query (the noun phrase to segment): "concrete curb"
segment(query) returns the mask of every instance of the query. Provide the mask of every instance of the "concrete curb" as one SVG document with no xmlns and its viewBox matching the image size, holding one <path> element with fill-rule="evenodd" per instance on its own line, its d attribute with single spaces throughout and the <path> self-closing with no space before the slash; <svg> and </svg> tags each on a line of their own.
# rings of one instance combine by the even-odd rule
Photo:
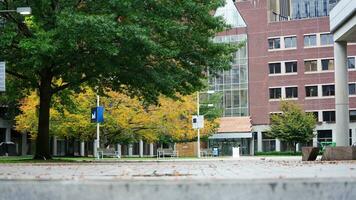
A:
<svg viewBox="0 0 356 200">
<path fill-rule="evenodd" d="M 179 200 L 177 199 L 192 200 L 203 199 L 201 200 L 242 199 L 247 200 L 272 199 L 276 200 L 281 199 L 299 199 L 306 200 L 310 199 L 337 200 L 352 200 L 356 199 L 356 179 L 347 179 L 293 179 L 271 180 L 197 180 L 161 181 L 163 180 L 137 181 L 67 181 L 27 180 L 0 180 L 0 199 L 23 200 L 57 200 L 80 199 L 94 200 L 95 199 L 102 199 L 106 200 L 115 199 L 131 200 L 148 199 Z"/>
</svg>

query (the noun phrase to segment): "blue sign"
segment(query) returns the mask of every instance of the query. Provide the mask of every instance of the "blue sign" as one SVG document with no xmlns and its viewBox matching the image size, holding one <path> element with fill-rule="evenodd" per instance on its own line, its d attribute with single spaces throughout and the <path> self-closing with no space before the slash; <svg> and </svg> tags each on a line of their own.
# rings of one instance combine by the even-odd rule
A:
<svg viewBox="0 0 356 200">
<path fill-rule="evenodd" d="M 104 121 L 104 108 L 103 106 L 99 106 L 99 107 L 92 108 L 91 113 L 91 122 L 99 123 L 103 123 Z"/>
</svg>

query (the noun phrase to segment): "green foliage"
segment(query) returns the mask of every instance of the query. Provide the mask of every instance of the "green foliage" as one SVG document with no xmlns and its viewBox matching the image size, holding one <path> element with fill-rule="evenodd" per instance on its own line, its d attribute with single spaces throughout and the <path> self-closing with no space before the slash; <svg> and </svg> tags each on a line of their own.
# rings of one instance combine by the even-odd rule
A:
<svg viewBox="0 0 356 200">
<path fill-rule="evenodd" d="M 204 116 L 207 120 L 212 121 L 216 119 L 221 117 L 223 113 L 223 108 L 221 104 L 221 101 L 223 96 L 222 92 L 216 92 L 212 94 L 204 93 L 200 93 L 200 114 Z"/>
<path fill-rule="evenodd" d="M 84 81 L 94 86 L 99 85 L 108 85 L 113 88 L 121 91 L 124 84 L 129 89 L 124 91 L 144 98 L 150 102 L 156 102 L 160 93 L 172 97 L 178 93 L 183 94 L 188 94 L 203 88 L 203 79 L 205 75 L 201 72 L 208 67 L 213 72 L 229 69 L 230 53 L 236 50 L 236 46 L 224 44 L 215 44 L 210 39 L 218 32 L 223 30 L 227 27 L 220 18 L 214 18 L 210 12 L 223 4 L 222 0 L 204 1 L 187 0 L 161 1 L 122 0 L 102 1 L 75 1 L 71 0 L 59 1 L 43 0 L 39 1 L 26 1 L 33 11 L 33 15 L 23 18 L 15 14 L 1 14 L 7 21 L 5 28 L 0 29 L 0 54 L 8 63 L 8 73 L 27 83 L 26 87 L 38 88 L 42 77 L 48 77 L 52 83 L 52 92 L 65 88 L 76 88 Z M 26 6 L 22 0 L 0 2 L 0 9 L 15 8 L 19 6 Z"/>
<path fill-rule="evenodd" d="M 313 132 L 316 125 L 316 121 L 314 116 L 310 113 L 305 113 L 297 104 L 285 101 L 282 101 L 280 107 L 282 114 L 275 114 L 271 116 L 271 127 L 267 134 L 271 137 L 280 139 L 281 141 L 285 141 L 291 143 L 294 147 L 298 143 L 306 143 L 312 140 L 314 136 Z"/>
<path fill-rule="evenodd" d="M 10 1 L 0 1 L 0 10 L 7 10 L 29 5 L 32 9 L 32 15 L 24 18 L 16 13 L 4 13 L 0 14 L 6 21 L 5 27 L 0 29 L 0 55 L 7 63 L 6 72 L 16 78 L 15 81 L 27 89 L 37 89 L 40 97 L 38 134 L 35 157 L 39 159 L 50 158 L 49 139 L 49 131 L 50 105 L 54 94 L 66 89 L 79 89 L 84 82 L 100 91 L 106 88 L 136 96 L 148 103 L 157 103 L 161 94 L 174 98 L 178 95 L 186 95 L 202 89 L 206 75 L 203 71 L 208 68 L 212 73 L 228 69 L 232 58 L 231 53 L 237 50 L 237 45 L 221 44 L 213 43 L 211 38 L 228 27 L 221 18 L 212 17 L 211 12 L 224 4 L 224 0 L 164 0 L 160 1 L 152 0 L 112 0 L 108 1 L 96 0 L 89 1 L 67 0 L 39 0 L 33 1 L 14 0 Z M 22 87 L 17 89 L 22 92 Z"/>
</svg>

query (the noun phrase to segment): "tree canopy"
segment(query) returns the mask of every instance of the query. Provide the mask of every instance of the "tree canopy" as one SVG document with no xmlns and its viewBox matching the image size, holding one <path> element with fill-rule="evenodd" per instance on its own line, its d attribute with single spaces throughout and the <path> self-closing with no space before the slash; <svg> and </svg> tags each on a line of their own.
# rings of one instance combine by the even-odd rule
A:
<svg viewBox="0 0 356 200">
<path fill-rule="evenodd" d="M 271 126 L 269 132 L 268 130 L 268 135 L 274 138 L 277 138 L 283 141 L 290 143 L 294 148 L 297 143 L 304 143 L 309 142 L 313 139 L 314 135 L 313 131 L 314 131 L 316 124 L 316 119 L 312 113 L 305 113 L 303 109 L 296 104 L 291 102 L 282 101 L 280 107 L 281 113 L 271 115 Z"/>
<path fill-rule="evenodd" d="M 211 39 L 215 34 L 224 30 L 227 26 L 222 19 L 213 17 L 211 12 L 224 4 L 224 0 L 164 0 L 160 1 L 152 0 L 113 0 L 109 1 L 93 0 L 38 0 L 34 1 L 12 0 L 5 0 L 0 2 L 0 10 L 9 10 L 23 6 L 31 6 L 32 14 L 24 18 L 16 13 L 0 13 L 6 21 L 5 27 L 0 28 L 0 54 L 2 59 L 6 60 L 7 66 L 6 72 L 16 78 L 18 83 L 25 88 L 37 89 L 39 96 L 39 111 L 38 132 L 35 159 L 50 159 L 49 140 L 49 130 L 50 106 L 53 95 L 66 89 L 78 89 L 81 84 L 85 83 L 100 90 L 108 88 L 135 96 L 150 103 L 156 102 L 161 94 L 172 98 L 177 95 L 187 95 L 204 87 L 203 80 L 207 74 L 202 72 L 208 68 L 212 73 L 230 68 L 231 54 L 237 47 L 227 44 L 214 44 Z"/>
<path fill-rule="evenodd" d="M 142 140 L 149 142 L 174 142 L 195 140 L 196 136 L 196 132 L 192 129 L 191 116 L 196 112 L 195 95 L 182 97 L 177 101 L 164 97 L 159 98 L 159 106 L 152 105 L 148 106 L 144 106 L 138 98 L 131 98 L 124 94 L 112 91 L 110 91 L 100 100 L 105 109 L 105 121 L 101 126 L 101 135 L 107 139 L 108 144 L 127 143 L 133 143 Z M 50 133 L 61 138 L 73 139 L 73 138 L 85 141 L 89 141 L 95 139 L 96 135 L 96 128 L 95 123 L 90 123 L 90 110 L 95 105 L 96 95 L 90 88 L 86 87 L 79 93 L 73 93 L 66 96 L 71 103 L 62 104 L 60 98 L 54 98 L 51 110 L 50 127 Z M 22 100 L 20 108 L 21 114 L 16 117 L 16 130 L 23 133 L 29 133 L 34 140 L 37 136 L 38 106 L 38 97 L 35 91 Z M 202 130 L 202 136 L 207 136 L 213 133 L 218 127 L 218 119 L 205 120 L 206 127 Z"/>
</svg>

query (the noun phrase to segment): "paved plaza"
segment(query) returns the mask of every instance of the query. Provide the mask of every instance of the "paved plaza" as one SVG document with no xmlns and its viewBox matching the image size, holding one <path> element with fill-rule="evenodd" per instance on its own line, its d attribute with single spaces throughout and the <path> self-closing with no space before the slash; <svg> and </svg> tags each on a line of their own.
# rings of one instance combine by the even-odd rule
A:
<svg viewBox="0 0 356 200">
<path fill-rule="evenodd" d="M 27 180 L 31 179 L 56 180 L 126 180 L 135 179 L 139 180 L 152 179 L 177 180 L 182 179 L 186 180 L 225 179 L 235 180 L 292 179 L 341 178 L 356 179 L 356 161 L 330 162 L 302 162 L 300 157 L 243 157 L 239 159 L 224 158 L 226 159 L 175 160 L 167 159 L 158 161 L 154 159 L 150 160 L 100 162 L 78 163 L 45 163 L 31 164 L 27 163 L 15 164 L 0 164 L 0 179 L 23 179 Z"/>
</svg>

